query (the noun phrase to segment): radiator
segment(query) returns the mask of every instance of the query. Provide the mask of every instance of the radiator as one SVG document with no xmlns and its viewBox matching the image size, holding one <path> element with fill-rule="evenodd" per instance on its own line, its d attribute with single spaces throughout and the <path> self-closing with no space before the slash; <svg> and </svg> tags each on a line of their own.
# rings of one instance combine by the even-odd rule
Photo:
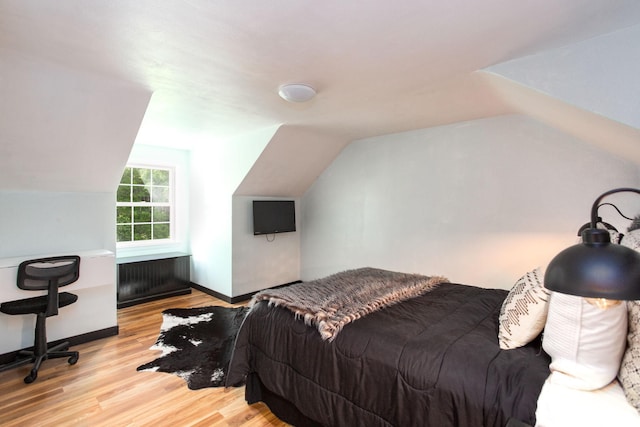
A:
<svg viewBox="0 0 640 427">
<path fill-rule="evenodd" d="M 190 293 L 190 255 L 181 253 L 170 253 L 159 255 L 121 258 L 117 259 L 118 269 L 118 276 L 117 307 L 121 308 L 161 298 Z"/>
</svg>

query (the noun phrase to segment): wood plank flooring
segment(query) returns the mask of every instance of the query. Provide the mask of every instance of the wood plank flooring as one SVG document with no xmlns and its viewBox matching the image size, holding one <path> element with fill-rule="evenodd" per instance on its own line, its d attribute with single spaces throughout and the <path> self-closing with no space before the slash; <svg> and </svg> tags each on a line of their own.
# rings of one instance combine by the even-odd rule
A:
<svg viewBox="0 0 640 427">
<path fill-rule="evenodd" d="M 172 374 L 136 371 L 137 367 L 156 358 L 161 352 L 148 349 L 154 344 L 159 332 L 162 319 L 161 313 L 164 309 L 213 305 L 231 305 L 194 289 L 191 294 L 159 300 L 118 310 L 119 335 L 72 347 L 81 353 L 77 365 L 68 365 L 66 359 L 52 359 L 44 362 L 34 383 L 25 385 L 23 379 L 31 369 L 31 365 L 0 373 L 0 425 L 4 427 L 17 426 L 213 426 L 244 426 L 251 427 L 288 425 L 277 419 L 264 404 L 247 405 L 244 399 L 244 387 L 230 389 L 212 388 L 189 390 L 183 380 Z"/>
</svg>

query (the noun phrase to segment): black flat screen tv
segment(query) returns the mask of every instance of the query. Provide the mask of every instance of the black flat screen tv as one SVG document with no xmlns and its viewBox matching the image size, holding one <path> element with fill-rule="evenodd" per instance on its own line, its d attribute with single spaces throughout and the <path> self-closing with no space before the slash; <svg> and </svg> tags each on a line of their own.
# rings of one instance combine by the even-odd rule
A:
<svg viewBox="0 0 640 427">
<path fill-rule="evenodd" d="M 253 200 L 253 223 L 254 235 L 271 234 L 288 232 L 292 232 L 296 231 L 295 211 L 295 205 L 293 200 Z"/>
</svg>

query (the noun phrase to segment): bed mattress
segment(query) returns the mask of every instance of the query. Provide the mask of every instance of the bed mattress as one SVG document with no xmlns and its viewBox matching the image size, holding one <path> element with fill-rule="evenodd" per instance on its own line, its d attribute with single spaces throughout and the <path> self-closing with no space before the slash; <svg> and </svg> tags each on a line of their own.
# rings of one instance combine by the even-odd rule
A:
<svg viewBox="0 0 640 427">
<path fill-rule="evenodd" d="M 227 385 L 241 384 L 251 374 L 257 376 L 264 387 L 287 401 L 308 418 L 326 426 L 505 426 L 512 418 L 534 426 L 537 399 L 545 380 L 549 375 L 549 357 L 541 350 L 540 339 L 517 350 L 500 350 L 497 339 L 497 318 L 507 291 L 456 284 L 444 283 L 428 293 L 374 312 L 346 326 L 333 342 L 323 341 L 316 329 L 306 325 L 289 310 L 262 302 L 253 307 L 240 330 L 229 371 Z"/>
</svg>

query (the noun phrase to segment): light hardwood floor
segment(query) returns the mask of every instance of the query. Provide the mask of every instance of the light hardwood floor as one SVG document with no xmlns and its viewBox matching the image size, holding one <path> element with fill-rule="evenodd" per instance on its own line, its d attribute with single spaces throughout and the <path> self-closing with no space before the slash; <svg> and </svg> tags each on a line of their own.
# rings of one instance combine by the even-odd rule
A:
<svg viewBox="0 0 640 427">
<path fill-rule="evenodd" d="M 34 383 L 26 385 L 23 380 L 30 370 L 30 365 L 0 373 L 0 426 L 111 426 L 286 426 L 262 404 L 247 405 L 244 399 L 244 387 L 230 389 L 214 388 L 190 391 L 182 379 L 168 373 L 136 372 L 137 367 L 156 358 L 161 352 L 148 349 L 157 339 L 162 319 L 161 312 L 168 308 L 193 307 L 211 305 L 231 306 L 220 300 L 194 289 L 191 294 L 164 299 L 118 310 L 119 335 L 72 347 L 80 352 L 78 364 L 68 365 L 66 359 L 52 359 L 44 362 Z"/>
</svg>

